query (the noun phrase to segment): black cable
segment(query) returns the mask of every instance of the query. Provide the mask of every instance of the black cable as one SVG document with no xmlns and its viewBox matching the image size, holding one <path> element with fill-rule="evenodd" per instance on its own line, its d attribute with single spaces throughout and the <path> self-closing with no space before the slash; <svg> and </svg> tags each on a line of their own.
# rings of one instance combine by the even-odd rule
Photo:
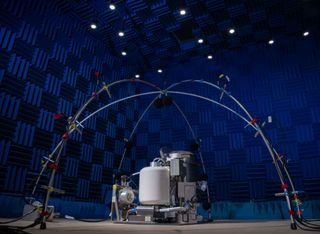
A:
<svg viewBox="0 0 320 234">
<path fill-rule="evenodd" d="M 307 220 L 306 218 L 307 221 L 312 222 L 320 222 L 320 219 L 313 219 L 309 220 L 311 219 Z M 320 225 L 320 224 L 319 223 L 319 225 Z"/>
<path fill-rule="evenodd" d="M 7 224 L 11 223 L 16 222 L 33 213 L 38 209 L 36 208 L 31 211 L 15 219 L 3 222 L 0 222 L 0 224 Z"/>
<path fill-rule="evenodd" d="M 315 219 L 309 220 L 302 217 L 301 218 L 302 220 L 308 222 L 319 222 L 320 220 L 320 219 Z M 319 226 L 320 224 L 320 223 L 318 224 Z"/>
<path fill-rule="evenodd" d="M 17 233 L 26 234 L 28 233 L 23 230 L 34 227 L 40 224 L 41 220 L 41 217 L 37 218 L 32 224 L 25 226 L 21 226 L 23 227 L 18 226 L 0 225 L 0 229 L 2 232 L 0 233 Z M 5 232 L 2 231 L 7 231 Z"/>
<path fill-rule="evenodd" d="M 311 222 L 309 222 L 309 221 L 302 218 L 303 219 L 297 219 L 298 221 L 302 223 L 307 223 L 304 225 L 311 225 L 311 228 L 313 225 L 314 228 L 319 229 L 320 229 L 320 225 L 319 224 L 315 224 Z"/>
<path fill-rule="evenodd" d="M 94 223 L 107 221 L 109 219 L 107 218 L 96 220 L 91 220 L 81 219 L 75 218 L 73 219 L 79 221 L 83 222 Z"/>
<path fill-rule="evenodd" d="M 14 227 L 6 226 L 0 226 L 0 232 L 4 234 L 31 234 L 23 230 L 18 229 Z"/>
<path fill-rule="evenodd" d="M 319 226 L 320 228 L 320 224 L 318 223 L 314 223 L 310 220 L 309 220 L 302 218 L 302 221 L 315 226 Z"/>
<path fill-rule="evenodd" d="M 320 227 L 316 227 L 310 226 L 299 219 L 297 218 L 294 220 L 298 221 L 295 223 L 299 223 L 304 226 L 308 228 L 313 230 L 317 230 L 319 233 Z"/>
<path fill-rule="evenodd" d="M 303 222 L 299 221 L 298 221 L 300 224 L 308 228 L 314 229 L 315 230 L 319 230 L 320 232 L 320 227 L 317 227 L 311 226 Z"/>
<path fill-rule="evenodd" d="M 297 221 L 296 224 L 299 228 L 300 229 L 304 231 L 311 231 L 320 232 L 318 230 L 312 229 L 307 229 L 299 225 Z"/>
</svg>

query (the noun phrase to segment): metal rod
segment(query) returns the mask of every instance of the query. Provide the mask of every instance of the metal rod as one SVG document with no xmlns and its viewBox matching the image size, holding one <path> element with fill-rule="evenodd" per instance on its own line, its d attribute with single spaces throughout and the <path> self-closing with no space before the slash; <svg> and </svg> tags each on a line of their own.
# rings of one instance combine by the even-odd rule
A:
<svg viewBox="0 0 320 234">
<path fill-rule="evenodd" d="M 128 137 L 128 141 L 130 141 L 132 139 L 133 135 L 135 132 L 137 128 L 144 116 L 148 111 L 154 102 L 159 96 L 158 94 L 150 103 L 139 118 L 130 134 L 129 139 Z M 127 149 L 125 146 L 121 159 L 118 169 L 118 171 L 121 169 L 125 154 L 126 154 L 127 150 Z"/>
<path fill-rule="evenodd" d="M 54 169 L 53 167 L 50 177 L 49 182 L 47 188 L 47 192 L 43 203 L 42 217 L 41 224 L 40 228 L 42 229 L 46 229 L 46 218 L 47 218 L 45 214 L 47 211 L 49 201 L 51 192 L 51 188 L 53 188 L 54 179 L 56 171 L 55 167 Z M 55 164 L 58 165 L 61 154 L 65 143 L 65 141 L 64 140 L 60 147 L 57 157 L 55 161 Z"/>
<path fill-rule="evenodd" d="M 123 98 L 117 100 L 105 105 L 92 113 L 79 122 L 77 125 L 78 127 L 81 123 L 82 124 L 90 118 L 99 112 L 114 104 L 130 99 L 142 96 L 150 95 L 155 94 L 159 94 L 163 92 L 161 91 L 153 91 L 149 92 L 143 93 L 133 95 Z"/>
<path fill-rule="evenodd" d="M 243 116 L 234 110 L 228 107 L 227 106 L 216 101 L 206 97 L 204 97 L 200 95 L 178 91 L 167 91 L 167 93 L 178 94 L 180 95 L 191 96 L 205 100 L 206 100 L 215 104 L 228 110 L 236 115 L 243 120 L 249 125 L 256 130 L 257 130 L 255 125 L 254 125 Z"/>
<path fill-rule="evenodd" d="M 180 82 L 176 83 L 173 84 L 168 87 L 165 91 L 166 92 L 170 90 L 174 87 L 178 86 L 185 83 L 189 83 L 192 82 L 205 84 L 215 88 L 216 89 L 222 92 L 232 99 L 232 100 L 238 104 L 241 109 L 245 112 L 250 119 L 251 120 L 253 119 L 249 112 L 244 107 L 241 103 L 228 92 L 224 89 L 215 84 L 211 83 L 207 81 L 201 80 L 196 80 L 190 79 L 188 80 L 184 80 Z"/>
<path fill-rule="evenodd" d="M 113 86 L 122 83 L 129 82 L 133 83 L 132 82 L 145 84 L 149 86 L 158 90 L 159 91 L 161 91 L 161 89 L 155 85 L 149 82 L 143 80 L 135 79 L 122 79 L 124 80 L 119 80 L 105 86 L 101 88 L 100 89 L 97 93 L 97 95 L 98 95 L 105 90 L 108 91 L 108 88 L 110 88 Z M 86 101 L 84 105 L 79 109 L 75 115 L 74 119 L 75 121 L 79 118 L 81 114 L 85 109 L 95 98 L 96 97 L 91 97 L 90 99 Z"/>
</svg>

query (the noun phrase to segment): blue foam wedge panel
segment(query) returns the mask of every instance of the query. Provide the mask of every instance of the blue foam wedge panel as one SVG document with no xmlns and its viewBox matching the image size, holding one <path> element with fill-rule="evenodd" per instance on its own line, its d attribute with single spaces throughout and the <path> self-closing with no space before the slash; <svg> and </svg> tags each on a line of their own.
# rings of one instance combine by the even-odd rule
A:
<svg viewBox="0 0 320 234">
<path fill-rule="evenodd" d="M 4 1 L 0 9 L 0 83 L 1 87 L 0 98 L 0 160 L 1 170 L 0 193 L 7 194 L 27 194 L 31 190 L 35 178 L 41 169 L 43 157 L 48 155 L 56 146 L 65 130 L 66 118 L 74 114 L 85 102 L 98 87 L 94 72 L 98 71 L 102 73 L 101 79 L 107 83 L 127 77 L 131 68 L 127 66 L 119 66 L 115 69 L 110 70 L 114 63 L 119 61 L 105 46 L 101 40 L 92 35 L 83 24 L 64 9 L 65 5 L 57 5 L 55 1 L 18 1 Z M 112 184 L 112 169 L 118 167 L 119 158 L 124 149 L 124 138 L 129 136 L 126 127 L 132 128 L 137 118 L 136 112 L 138 107 L 136 100 L 130 101 L 106 109 L 84 123 L 85 128 L 82 135 L 76 133 L 71 136 L 67 145 L 63 152 L 60 165 L 55 182 L 55 187 L 66 190 L 66 195 L 52 195 L 60 199 L 84 201 L 105 202 L 110 198 L 103 197 L 104 189 Z M 135 93 L 135 85 L 127 84 L 111 89 L 114 101 L 119 96 L 123 97 Z M 82 118 L 110 102 L 109 97 L 101 95 L 83 114 Z M 131 162 L 134 154 L 128 152 L 125 157 L 123 170 L 129 172 L 135 164 Z M 49 173 L 45 173 L 44 177 L 40 180 L 40 184 L 47 184 Z M 54 114 L 61 112 L 66 116 L 61 119 L 54 120 Z M 84 15 L 92 11 L 84 7 Z M 38 190 L 36 194 L 40 197 L 43 191 Z"/>
</svg>

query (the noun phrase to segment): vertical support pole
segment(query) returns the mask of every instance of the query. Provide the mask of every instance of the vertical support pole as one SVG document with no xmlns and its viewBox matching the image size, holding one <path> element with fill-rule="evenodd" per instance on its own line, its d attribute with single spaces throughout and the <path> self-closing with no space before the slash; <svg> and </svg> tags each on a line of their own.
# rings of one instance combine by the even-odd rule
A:
<svg viewBox="0 0 320 234">
<path fill-rule="evenodd" d="M 48 212 L 48 205 L 52 188 L 53 188 L 54 179 L 57 168 L 53 168 L 50 176 L 49 183 L 48 183 L 46 195 L 43 204 L 43 209 L 41 215 L 42 216 L 40 225 L 40 229 L 46 229 L 46 220 Z M 64 140 L 60 147 L 57 157 L 55 161 L 55 164 L 58 165 L 61 154 L 64 147 L 65 141 L 66 140 Z"/>
</svg>

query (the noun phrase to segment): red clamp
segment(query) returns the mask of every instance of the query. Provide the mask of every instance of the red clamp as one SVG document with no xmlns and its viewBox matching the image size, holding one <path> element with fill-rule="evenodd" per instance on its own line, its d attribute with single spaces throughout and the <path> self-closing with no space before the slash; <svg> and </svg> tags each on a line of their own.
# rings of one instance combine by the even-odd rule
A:
<svg viewBox="0 0 320 234">
<path fill-rule="evenodd" d="M 95 91 L 92 93 L 92 97 L 95 97 L 93 98 L 97 97 L 97 93 Z"/>
<path fill-rule="evenodd" d="M 60 119 L 63 115 L 63 113 L 59 112 L 61 113 L 55 113 L 54 116 L 54 120 Z"/>
<path fill-rule="evenodd" d="M 65 133 L 64 133 L 62 137 L 64 141 L 65 140 L 68 140 L 69 138 L 69 133 L 67 132 Z"/>
<path fill-rule="evenodd" d="M 58 165 L 55 163 L 53 163 L 49 165 L 49 169 L 54 170 L 56 170 L 57 172 L 58 168 Z"/>
<path fill-rule="evenodd" d="M 45 217 L 49 216 L 49 212 L 45 211 L 42 211 L 40 214 L 41 217 Z"/>
<path fill-rule="evenodd" d="M 132 77 L 131 82 L 135 83 L 136 82 L 134 78 L 133 79 Z"/>
<path fill-rule="evenodd" d="M 289 187 L 287 183 L 283 183 L 281 186 L 281 188 L 284 190 L 289 188 L 287 187 Z"/>
<path fill-rule="evenodd" d="M 102 74 L 98 71 L 95 71 L 94 74 L 96 77 L 97 78 Z"/>
<path fill-rule="evenodd" d="M 256 124 L 257 123 L 257 119 L 255 118 L 254 118 L 249 122 L 252 124 Z"/>
<path fill-rule="evenodd" d="M 249 122 L 248 123 L 244 128 L 246 128 L 250 125 L 253 125 L 257 123 L 257 119 L 255 118 L 254 118 Z M 223 92 L 222 93 L 223 95 Z M 256 137 L 256 136 L 255 135 L 255 137 Z"/>
<path fill-rule="evenodd" d="M 295 211 L 293 210 L 289 210 L 288 212 L 290 216 L 293 216 L 295 213 Z"/>
</svg>

